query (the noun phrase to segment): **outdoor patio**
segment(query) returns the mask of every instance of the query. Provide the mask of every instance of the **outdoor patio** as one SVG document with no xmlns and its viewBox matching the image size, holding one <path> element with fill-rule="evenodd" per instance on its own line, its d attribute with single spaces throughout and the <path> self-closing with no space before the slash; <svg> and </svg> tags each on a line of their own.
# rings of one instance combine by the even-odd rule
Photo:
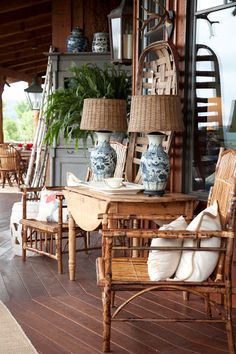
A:
<svg viewBox="0 0 236 354">
<path fill-rule="evenodd" d="M 69 258 L 64 255 L 64 275 L 58 275 L 55 261 L 40 257 L 28 258 L 26 263 L 22 262 L 21 258 L 13 255 L 10 239 L 9 224 L 11 209 L 13 203 L 20 200 L 20 194 L 10 193 L 0 193 L 0 299 L 5 303 L 24 330 L 39 353 L 49 354 L 60 353 L 92 353 L 101 352 L 102 344 L 102 306 L 100 290 L 96 284 L 95 260 L 101 251 L 92 251 L 87 255 L 83 253 L 77 254 L 76 282 L 69 281 L 67 263 Z M 226 335 L 224 325 L 162 323 L 156 324 L 152 322 L 136 323 L 121 323 L 117 322 L 112 325 L 112 345 L 113 353 L 164 353 L 201 353 L 208 354 L 227 353 Z M 148 312 L 161 314 L 164 318 L 167 314 L 173 313 L 177 316 L 183 314 L 191 316 L 204 310 L 198 300 L 192 296 L 188 303 L 183 300 L 182 293 L 176 293 L 168 294 L 164 292 L 160 294 L 149 294 L 135 300 L 127 309 L 132 315 L 143 316 Z M 129 294 L 123 293 L 115 295 L 118 302 Z M 99 236 L 94 235 L 93 240 L 99 243 Z M 236 320 L 236 313 L 234 309 L 234 323 Z"/>
</svg>

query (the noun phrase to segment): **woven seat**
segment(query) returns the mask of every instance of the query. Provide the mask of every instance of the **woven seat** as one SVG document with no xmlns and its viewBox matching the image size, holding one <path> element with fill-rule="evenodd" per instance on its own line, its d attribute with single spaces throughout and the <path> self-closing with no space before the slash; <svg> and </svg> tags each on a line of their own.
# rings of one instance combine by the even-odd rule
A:
<svg viewBox="0 0 236 354">
<path fill-rule="evenodd" d="M 58 228 L 58 223 L 56 222 L 50 222 L 50 223 L 46 221 L 40 221 L 33 219 L 23 219 L 22 221 L 21 219 L 21 224 L 26 227 L 30 226 L 31 227 L 36 230 L 40 230 L 46 232 L 53 233 L 57 232 Z M 62 223 L 61 228 L 62 228 L 62 232 L 67 231 L 68 228 L 68 224 L 66 223 Z"/>
<path fill-rule="evenodd" d="M 208 197 L 208 206 L 213 205 L 214 201 L 218 201 L 218 208 L 222 231 L 206 230 L 191 231 L 167 229 L 160 230 L 152 223 L 161 217 L 155 214 L 155 209 L 151 215 L 128 215 L 116 213 L 112 214 L 103 214 L 103 226 L 102 230 L 103 242 L 103 248 L 102 257 L 98 258 L 96 263 L 97 273 L 97 284 L 102 288 L 103 308 L 103 352 L 110 352 L 111 321 L 116 320 L 121 322 L 126 321 L 159 321 L 178 322 L 185 321 L 199 323 L 224 323 L 226 327 L 229 354 L 235 353 L 232 318 L 232 285 L 231 274 L 235 228 L 236 192 L 236 150 L 225 150 L 221 149 L 215 173 L 215 182 Z M 160 318 L 134 318 L 119 314 L 131 301 L 147 292 L 148 291 L 181 291 L 201 297 L 205 303 L 205 315 L 188 318 L 163 318 L 160 313 Z M 209 262 L 210 254 L 217 251 L 219 255 L 218 262 L 208 278 L 201 281 L 192 279 L 188 281 L 183 278 L 170 279 L 162 278 L 158 281 L 151 281 L 148 271 L 147 256 L 149 252 L 154 250 L 171 252 L 182 251 L 195 251 L 199 254 L 209 252 L 207 261 Z M 165 246 L 151 246 L 151 240 L 156 238 L 172 240 L 196 240 L 193 244 L 187 246 L 183 243 Z M 114 292 L 127 291 L 135 293 L 117 307 L 113 313 L 112 309 Z M 201 240 L 214 240 L 220 240 L 217 247 L 201 244 Z M 220 305 L 215 301 L 217 293 L 223 299 L 224 305 Z M 133 239 L 137 240 L 134 246 Z M 208 268 L 208 263 L 203 266 Z"/>
</svg>

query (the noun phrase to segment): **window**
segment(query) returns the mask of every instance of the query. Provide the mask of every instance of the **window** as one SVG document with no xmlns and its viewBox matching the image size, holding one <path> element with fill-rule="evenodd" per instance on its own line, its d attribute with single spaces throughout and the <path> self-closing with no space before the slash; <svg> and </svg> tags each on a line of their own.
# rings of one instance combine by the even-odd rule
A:
<svg viewBox="0 0 236 354">
<path fill-rule="evenodd" d="M 189 1 L 191 8 L 189 8 L 189 19 L 194 18 L 190 27 L 192 35 L 187 39 L 191 53 L 190 58 L 192 58 L 189 68 L 191 78 L 188 90 L 189 105 L 188 130 L 186 145 L 186 152 L 187 160 L 186 171 L 190 171 L 184 185 L 188 187 L 188 192 L 198 193 L 202 195 L 207 192 L 214 181 L 214 172 L 220 146 L 236 148 L 236 67 L 235 63 L 236 51 L 236 47 L 233 43 L 236 36 L 236 1 L 209 1 L 198 0 L 194 2 Z"/>
</svg>

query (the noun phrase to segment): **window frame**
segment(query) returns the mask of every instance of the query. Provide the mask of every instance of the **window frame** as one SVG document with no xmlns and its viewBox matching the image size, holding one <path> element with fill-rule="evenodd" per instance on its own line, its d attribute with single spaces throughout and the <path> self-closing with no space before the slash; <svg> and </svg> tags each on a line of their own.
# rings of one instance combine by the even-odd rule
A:
<svg viewBox="0 0 236 354">
<path fill-rule="evenodd" d="M 195 104 L 195 79 L 194 81 L 195 63 L 196 27 L 197 19 L 200 15 L 227 9 L 227 8 L 236 7 L 236 1 L 230 3 L 225 0 L 223 5 L 214 6 L 203 10 L 197 11 L 197 0 L 187 0 L 186 15 L 186 41 L 185 46 L 186 50 L 185 65 L 186 70 L 185 71 L 185 111 L 186 115 L 185 120 L 185 124 L 186 130 L 184 135 L 183 158 L 183 170 L 184 170 L 182 183 L 184 192 L 196 196 L 200 200 L 207 201 L 208 192 L 199 192 L 192 189 L 193 164 L 194 148 L 194 120 L 196 115 Z"/>
</svg>

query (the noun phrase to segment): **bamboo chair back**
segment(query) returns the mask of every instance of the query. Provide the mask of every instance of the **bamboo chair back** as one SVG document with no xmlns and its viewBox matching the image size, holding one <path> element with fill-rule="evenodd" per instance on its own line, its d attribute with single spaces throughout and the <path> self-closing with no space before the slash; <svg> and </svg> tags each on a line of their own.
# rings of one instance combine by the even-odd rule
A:
<svg viewBox="0 0 236 354">
<path fill-rule="evenodd" d="M 20 154 L 11 144 L 3 143 L 4 144 L 0 144 L 0 174 L 1 172 L 3 182 L 2 187 L 6 186 L 5 185 L 5 184 L 6 179 L 11 187 L 12 185 L 12 178 L 13 176 L 19 187 L 20 183 L 24 183 L 23 178 L 23 163 L 22 163 Z"/>
<path fill-rule="evenodd" d="M 210 191 L 208 201 L 208 205 L 211 205 L 215 199 L 218 203 L 218 207 L 221 219 L 221 223 L 224 230 L 229 223 L 233 227 L 231 224 L 231 218 L 234 216 L 228 213 L 231 208 L 232 198 L 235 194 L 235 189 L 236 167 L 236 150 L 227 150 L 221 149 L 219 154 L 219 158 L 216 166 L 215 177 L 215 181 L 213 186 Z"/>
<path fill-rule="evenodd" d="M 127 156 L 127 152 L 128 148 L 127 144 L 123 144 L 119 142 L 113 141 L 112 140 L 110 144 L 112 148 L 113 147 L 116 152 L 117 156 L 117 162 L 114 174 L 114 177 L 119 178 L 124 177 L 125 173 L 126 160 Z"/>
<path fill-rule="evenodd" d="M 173 44 L 165 41 L 160 41 L 149 44 L 149 46 L 144 49 L 140 56 L 139 60 L 136 84 L 136 95 L 142 95 L 150 94 L 153 95 L 176 95 L 178 92 L 178 74 L 176 50 Z M 137 133 L 131 133 L 130 136 L 129 148 L 127 158 L 126 176 L 129 181 L 136 183 L 142 183 L 139 166 L 142 153 L 146 151 L 148 144 L 147 138 L 144 136 L 138 136 Z M 163 142 L 163 146 L 166 152 L 170 154 L 174 138 L 174 132 L 162 132 L 166 134 L 166 138 Z"/>
<path fill-rule="evenodd" d="M 159 230 L 153 227 L 152 222 L 161 218 L 154 214 L 147 215 L 103 214 L 103 256 L 97 259 L 97 282 L 103 291 L 103 351 L 110 351 L 110 344 L 111 324 L 112 320 L 127 321 L 127 317 L 121 317 L 120 312 L 133 300 L 151 291 L 183 291 L 204 298 L 206 314 L 203 318 L 196 317 L 166 318 L 165 320 L 169 322 L 189 321 L 197 323 L 202 322 L 225 323 L 227 336 L 229 353 L 235 353 L 235 348 L 232 317 L 232 281 L 231 276 L 233 256 L 233 248 L 235 232 L 236 190 L 236 150 L 221 150 L 216 168 L 215 182 L 210 193 L 208 203 L 210 204 L 217 200 L 222 223 L 222 231 L 207 231 L 201 230 L 195 231 Z M 146 256 L 133 256 L 139 253 L 148 252 L 153 250 L 166 251 L 219 252 L 219 260 L 214 272 L 204 281 L 167 280 L 151 281 L 148 272 Z M 195 240 L 192 246 L 180 245 L 174 247 L 169 244 L 155 247 L 150 247 L 153 238 L 190 240 Z M 113 294 L 117 291 L 135 291 L 135 293 L 122 303 L 115 311 L 110 311 L 113 303 Z M 202 245 L 201 240 L 211 239 L 212 237 L 221 238 L 221 247 L 209 247 L 206 243 Z M 162 322 L 165 318 L 142 318 L 141 321 L 149 321 Z M 215 300 L 217 294 L 224 299 L 224 306 L 218 304 Z"/>
<path fill-rule="evenodd" d="M 8 144 L 4 143 L 6 144 L 0 144 L 0 166 L 1 170 L 8 171 L 17 171 L 19 167 L 20 163 L 20 155 L 19 153 L 12 145 Z"/>
</svg>

